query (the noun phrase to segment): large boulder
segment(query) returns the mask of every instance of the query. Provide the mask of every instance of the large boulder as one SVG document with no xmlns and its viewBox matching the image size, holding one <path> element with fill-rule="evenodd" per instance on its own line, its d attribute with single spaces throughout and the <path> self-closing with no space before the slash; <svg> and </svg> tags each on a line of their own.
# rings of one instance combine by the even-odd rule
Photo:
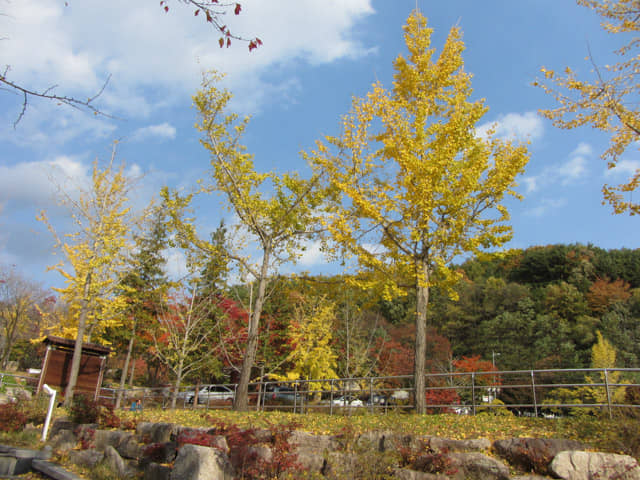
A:
<svg viewBox="0 0 640 480">
<path fill-rule="evenodd" d="M 218 449 L 188 444 L 180 448 L 177 458 L 174 463 L 174 467 L 170 475 L 170 480 L 232 480 L 235 476 L 227 455 Z"/>
<path fill-rule="evenodd" d="M 116 447 L 116 449 L 120 455 L 124 458 L 128 459 L 139 460 L 142 454 L 142 448 L 133 434 L 127 432 L 120 440 L 120 441 Z"/>
<path fill-rule="evenodd" d="M 578 451 L 565 451 L 557 454 L 550 465 L 551 473 L 558 478 L 565 480 L 589 480 L 597 478 L 599 480 L 640 480 L 640 467 L 635 459 L 630 456 L 606 453 Z"/>
<path fill-rule="evenodd" d="M 54 420 L 49 430 L 49 438 L 54 437 L 59 431 L 64 430 L 68 430 L 73 432 L 76 426 L 76 424 L 67 418 L 65 417 Z"/>
<path fill-rule="evenodd" d="M 141 422 L 137 425 L 136 434 L 141 437 L 144 443 L 157 443 L 168 442 L 174 439 L 180 428 L 178 425 L 167 423 L 159 423 Z"/>
<path fill-rule="evenodd" d="M 477 439 L 459 440 L 437 437 L 431 437 L 429 440 L 429 446 L 433 449 L 437 451 L 462 452 L 480 452 L 489 450 L 491 446 L 489 439 Z"/>
<path fill-rule="evenodd" d="M 394 478 L 401 480 L 449 480 L 450 477 L 440 474 L 434 474 L 421 472 L 404 468 L 399 468 L 394 471 Z"/>
<path fill-rule="evenodd" d="M 88 468 L 93 468 L 104 459 L 104 453 L 93 449 L 86 450 L 73 450 L 69 451 L 69 461 L 73 464 Z"/>
<path fill-rule="evenodd" d="M 111 471 L 115 473 L 119 479 L 127 478 L 133 475 L 133 472 L 130 470 L 125 462 L 112 445 L 107 445 L 104 450 L 104 461 Z"/>
<path fill-rule="evenodd" d="M 63 429 L 58 431 L 56 435 L 52 437 L 49 441 L 49 443 L 55 451 L 60 452 L 66 452 L 75 448 L 77 442 L 77 438 L 72 430 Z"/>
<path fill-rule="evenodd" d="M 585 446 L 580 442 L 571 440 L 561 439 L 527 438 L 513 438 L 495 441 L 492 447 L 496 453 L 507 461 L 513 466 L 526 473 L 534 472 L 543 475 L 549 475 L 549 465 L 555 456 L 561 451 L 574 450 L 584 450 Z"/>
<path fill-rule="evenodd" d="M 94 443 L 95 449 L 102 451 L 108 446 L 116 447 L 120 444 L 124 437 L 131 434 L 123 431 L 115 430 L 96 430 L 94 436 Z"/>
<path fill-rule="evenodd" d="M 475 452 L 469 453 L 463 453 L 455 452 L 448 455 L 451 462 L 448 468 L 449 472 L 442 472 L 449 475 L 451 479 L 462 480 L 510 480 L 510 475 L 509 468 L 504 464 L 497 460 L 484 454 Z"/>
<path fill-rule="evenodd" d="M 337 451 L 340 447 L 340 441 L 338 437 L 327 435 L 314 435 L 307 432 L 297 430 L 292 432 L 289 438 L 289 442 L 292 447 L 292 452 L 297 455 L 297 463 L 304 468 L 316 473 L 321 471 L 325 465 L 325 457 L 328 452 Z"/>
<path fill-rule="evenodd" d="M 169 480 L 172 469 L 168 466 L 155 463 L 151 463 L 144 469 L 144 480 Z"/>
</svg>

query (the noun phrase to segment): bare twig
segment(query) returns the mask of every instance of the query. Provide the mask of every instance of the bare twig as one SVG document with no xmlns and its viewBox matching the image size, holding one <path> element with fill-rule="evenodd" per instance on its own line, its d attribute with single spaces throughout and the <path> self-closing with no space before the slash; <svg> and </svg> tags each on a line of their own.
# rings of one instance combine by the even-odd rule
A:
<svg viewBox="0 0 640 480">
<path fill-rule="evenodd" d="M 13 124 L 15 129 L 24 116 L 28 106 L 29 99 L 34 97 L 52 100 L 79 110 L 89 110 L 95 114 L 109 118 L 115 118 L 105 112 L 91 103 L 102 94 L 111 78 L 110 74 L 97 93 L 85 100 L 81 100 L 74 97 L 52 93 L 57 87 L 57 85 L 53 85 L 42 91 L 33 90 L 22 86 L 8 79 L 7 75 L 9 70 L 8 65 L 0 76 L 0 83 L 5 86 L 0 86 L 0 90 L 8 91 L 19 95 L 23 98 L 21 110 Z"/>
</svg>

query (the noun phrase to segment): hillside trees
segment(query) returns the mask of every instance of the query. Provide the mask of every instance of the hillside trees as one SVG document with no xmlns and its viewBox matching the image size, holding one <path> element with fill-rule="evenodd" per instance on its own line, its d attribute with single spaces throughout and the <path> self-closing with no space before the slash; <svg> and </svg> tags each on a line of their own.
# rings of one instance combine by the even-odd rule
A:
<svg viewBox="0 0 640 480">
<path fill-rule="evenodd" d="M 589 55 L 593 75 L 591 79 L 580 78 L 575 71 L 567 67 L 563 75 L 557 75 L 552 69 L 542 68 L 545 78 L 551 85 L 537 82 L 533 83 L 553 96 L 558 104 L 558 108 L 541 110 L 541 114 L 552 120 L 555 126 L 566 129 L 571 129 L 587 125 L 611 135 L 609 148 L 601 155 L 610 170 L 620 164 L 622 155 L 630 148 L 635 148 L 640 137 L 640 113 L 638 99 L 640 87 L 637 81 L 637 74 L 640 68 L 639 39 L 637 35 L 640 30 L 640 19 L 637 0 L 577 0 L 579 4 L 593 9 L 602 19 L 603 30 L 627 40 L 615 53 L 620 57 L 620 61 L 611 65 L 601 66 Z M 604 185 L 602 189 L 605 201 L 611 204 L 615 214 L 627 212 L 631 215 L 640 214 L 640 203 L 634 202 L 631 195 L 640 186 L 640 169 L 635 172 L 625 183 L 616 186 Z"/>
<path fill-rule="evenodd" d="M 408 19 L 404 34 L 410 57 L 399 56 L 395 62 L 394 85 L 389 91 L 378 82 L 364 99 L 354 99 L 351 113 L 343 118 L 341 135 L 318 143 L 316 151 L 309 155 L 316 167 L 327 171 L 330 185 L 342 193 L 343 202 L 326 222 L 333 238 L 347 253 L 355 255 L 362 268 L 379 274 L 372 282 L 381 287 L 388 299 L 408 287 L 414 289 L 417 297 L 414 377 L 417 412 L 425 413 L 426 322 L 430 287 L 436 284 L 451 285 L 459 276 L 447 266 L 459 254 L 501 245 L 509 239 L 508 213 L 502 202 L 506 195 L 514 195 L 515 177 L 523 171 L 528 159 L 526 147 L 492 138 L 484 140 L 476 136 L 475 127 L 487 109 L 481 101 L 471 101 L 471 75 L 464 71 L 462 53 L 464 46 L 459 28 L 452 28 L 438 58 L 432 58 L 435 50 L 431 48 L 431 29 L 426 28 L 426 19 L 415 11 Z"/>
<path fill-rule="evenodd" d="M 213 331 L 208 304 L 212 299 L 198 295 L 198 289 L 192 286 L 182 285 L 170 297 L 157 316 L 159 327 L 154 333 L 155 353 L 173 373 L 175 377 L 173 394 L 171 400 L 171 408 L 175 408 L 177 396 L 179 390 L 185 377 L 201 369 L 212 356 L 214 346 L 211 340 Z"/>
<path fill-rule="evenodd" d="M 201 143 L 210 152 L 212 182 L 208 185 L 203 185 L 200 192 L 220 192 L 224 197 L 226 206 L 239 220 L 233 227 L 229 237 L 236 242 L 235 247 L 228 248 L 228 258 L 235 263 L 241 273 L 256 282 L 256 291 L 250 309 L 247 343 L 234 404 L 235 410 L 247 410 L 248 386 L 256 356 L 260 323 L 269 281 L 282 263 L 293 261 L 300 255 L 305 241 L 318 231 L 319 223 L 319 209 L 327 193 L 319 185 L 320 173 L 306 180 L 295 173 L 259 173 L 255 170 L 252 158 L 240 141 L 248 124 L 248 119 L 240 120 L 236 114 L 225 112 L 232 94 L 216 87 L 221 76 L 213 73 L 204 76 L 201 90 L 193 98 L 201 120 L 197 126 L 202 135 Z M 194 225 L 187 220 L 177 225 L 186 241 L 206 255 L 216 252 L 215 246 L 198 238 Z M 193 194 L 184 197 L 165 190 L 163 194 L 177 219 L 188 206 Z M 242 255 L 241 245 L 246 238 L 261 256 L 257 262 L 253 262 L 249 255 Z"/>
<path fill-rule="evenodd" d="M 45 291 L 38 284 L 27 279 L 14 268 L 0 267 L 0 367 L 5 370 L 16 341 L 30 334 L 33 326 L 41 314 L 37 306 L 43 306 L 48 297 Z"/>
<path fill-rule="evenodd" d="M 135 353 L 136 339 L 140 345 L 142 337 L 138 337 L 139 330 L 153 329 L 156 318 L 163 306 L 170 283 L 167 278 L 164 270 L 166 262 L 162 252 L 168 247 L 168 234 L 166 221 L 162 206 L 154 207 L 147 219 L 146 224 L 142 232 L 134 237 L 135 245 L 135 251 L 130 257 L 128 266 L 121 281 L 120 293 L 124 296 L 126 305 L 123 315 L 126 329 L 118 328 L 111 332 L 112 339 L 119 340 L 121 344 L 126 344 L 126 355 L 121 376 L 119 390 L 115 408 L 119 408 L 130 365 Z"/>
<path fill-rule="evenodd" d="M 68 306 L 68 323 L 59 325 L 58 330 L 62 335 L 75 337 L 75 343 L 69 380 L 65 393 L 65 405 L 71 405 L 80 365 L 82 343 L 98 338 L 107 328 L 122 324 L 121 312 L 126 308 L 125 298 L 116 294 L 129 245 L 129 234 L 131 226 L 127 195 L 133 180 L 126 175 L 124 162 L 117 167 L 115 163 L 115 145 L 109 162 L 103 169 L 95 162 L 93 168 L 91 185 L 86 189 L 80 188 L 77 199 L 71 192 L 63 192 L 62 202 L 69 208 L 75 231 L 60 236 L 49 222 L 44 211 L 37 218 L 44 222 L 55 237 L 56 246 L 65 260 L 51 267 L 65 278 L 65 287 L 55 289 Z"/>
</svg>

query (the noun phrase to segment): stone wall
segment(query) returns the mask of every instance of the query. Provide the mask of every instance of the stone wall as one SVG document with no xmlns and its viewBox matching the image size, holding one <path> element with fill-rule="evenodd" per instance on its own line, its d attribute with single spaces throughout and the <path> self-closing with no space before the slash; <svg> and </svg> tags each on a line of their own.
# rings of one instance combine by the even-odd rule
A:
<svg viewBox="0 0 640 480">
<path fill-rule="evenodd" d="M 257 478 L 261 475 L 277 475 L 285 469 L 300 477 L 321 479 L 394 478 L 409 480 L 470 480 L 557 478 L 570 480 L 591 479 L 640 480 L 640 467 L 633 457 L 591 451 L 588 446 L 575 441 L 556 439 L 511 438 L 491 442 L 487 439 L 455 440 L 437 437 L 408 435 L 387 431 L 374 431 L 359 435 L 315 435 L 302 431 L 234 430 L 222 435 L 215 429 L 195 429 L 167 423 L 139 423 L 136 432 L 99 430 L 95 425 L 76 425 L 64 420 L 57 420 L 52 427 L 50 444 L 54 451 L 66 452 L 71 462 L 91 468 L 101 462 L 107 463 L 119 478 L 132 478 L 141 473 L 148 480 L 209 480 L 243 478 Z"/>
</svg>

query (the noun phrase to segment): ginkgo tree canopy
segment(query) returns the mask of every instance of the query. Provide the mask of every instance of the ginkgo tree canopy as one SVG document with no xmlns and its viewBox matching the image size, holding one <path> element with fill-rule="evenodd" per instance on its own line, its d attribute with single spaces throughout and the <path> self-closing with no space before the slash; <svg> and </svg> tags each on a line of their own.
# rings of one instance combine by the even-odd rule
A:
<svg viewBox="0 0 640 480">
<path fill-rule="evenodd" d="M 457 278 L 448 266 L 456 256 L 499 246 L 510 240 L 509 214 L 503 203 L 507 195 L 518 196 L 514 190 L 516 176 L 522 172 L 528 160 L 526 145 L 479 134 L 475 128 L 487 110 L 483 100 L 472 100 L 471 75 L 464 70 L 462 33 L 458 27 L 452 28 L 439 55 L 431 45 L 432 30 L 426 27 L 426 17 L 414 11 L 405 27 L 405 40 L 409 55 L 396 58 L 393 86 L 387 89 L 378 81 L 364 98 L 355 98 L 350 113 L 343 117 L 341 136 L 326 137 L 308 157 L 317 168 L 326 171 L 331 186 L 340 192 L 340 201 L 326 220 L 326 226 L 341 252 L 356 257 L 363 271 L 375 274 L 366 278 L 365 286 L 380 286 L 388 298 L 404 292 L 408 286 L 417 292 L 416 331 L 416 363 L 415 374 L 417 409 L 424 409 L 424 365 L 428 288 L 434 284 L 449 285 Z"/>
</svg>

